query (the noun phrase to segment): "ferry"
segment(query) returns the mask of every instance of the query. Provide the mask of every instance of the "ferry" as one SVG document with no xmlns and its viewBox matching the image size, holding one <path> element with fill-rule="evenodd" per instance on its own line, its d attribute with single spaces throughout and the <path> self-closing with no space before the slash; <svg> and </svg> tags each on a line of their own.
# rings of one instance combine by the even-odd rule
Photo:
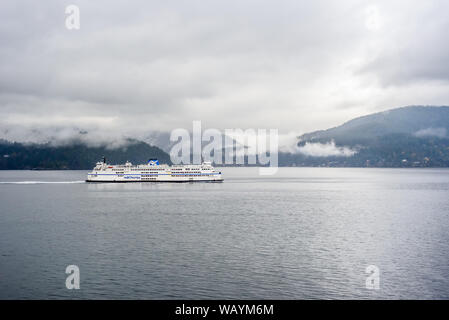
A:
<svg viewBox="0 0 449 320">
<path fill-rule="evenodd" d="M 158 159 L 150 159 L 147 164 L 134 165 L 129 161 L 121 165 L 112 165 L 106 163 L 106 159 L 104 156 L 102 161 L 96 163 L 96 165 L 90 173 L 88 173 L 86 182 L 222 182 L 223 178 L 221 172 L 215 170 L 210 161 L 195 165 L 174 165 L 170 166 L 166 164 L 159 164 Z"/>
</svg>

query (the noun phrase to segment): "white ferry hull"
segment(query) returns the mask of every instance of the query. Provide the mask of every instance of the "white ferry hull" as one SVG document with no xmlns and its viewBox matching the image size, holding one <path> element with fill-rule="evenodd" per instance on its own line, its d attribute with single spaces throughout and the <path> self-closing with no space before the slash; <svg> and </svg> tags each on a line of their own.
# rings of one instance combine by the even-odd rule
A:
<svg viewBox="0 0 449 320">
<path fill-rule="evenodd" d="M 176 177 L 170 176 L 166 176 L 158 175 L 152 179 L 146 178 L 142 178 L 140 174 L 138 176 L 134 174 L 130 175 L 119 176 L 114 174 L 95 174 L 89 173 L 86 182 L 97 182 L 110 183 L 115 182 L 119 183 L 134 182 L 221 182 L 224 180 L 220 174 L 212 176 L 203 176 L 205 177 L 197 176 L 193 177 L 183 176 Z"/>
<path fill-rule="evenodd" d="M 98 162 L 95 168 L 87 176 L 86 182 L 116 183 L 131 182 L 222 182 L 223 178 L 221 172 L 216 171 L 212 166 L 210 162 L 206 162 L 196 165 L 177 165 L 173 166 L 163 165 L 159 165 L 158 159 L 151 159 L 148 164 L 140 165 L 133 165 L 128 162 L 124 165 L 108 165 L 104 158 L 102 162 Z"/>
</svg>

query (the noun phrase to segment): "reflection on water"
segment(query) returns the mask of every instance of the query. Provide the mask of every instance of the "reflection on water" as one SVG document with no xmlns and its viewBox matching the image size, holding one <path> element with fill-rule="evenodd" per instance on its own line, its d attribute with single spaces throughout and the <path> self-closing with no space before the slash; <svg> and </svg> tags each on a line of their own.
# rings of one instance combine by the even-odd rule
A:
<svg viewBox="0 0 449 320">
<path fill-rule="evenodd" d="M 146 298 L 150 299 L 193 298 L 289 299 L 312 298 L 449 298 L 449 235 L 449 169 L 381 169 L 281 168 L 275 176 L 259 176 L 257 168 L 223 168 L 225 181 L 221 183 L 146 183 L 94 184 L 84 183 L 86 171 L 2 171 L 0 175 L 0 298 Z M 76 291 L 65 290 L 65 267 L 70 264 L 79 265 L 81 272 L 81 289 Z M 371 264 L 380 269 L 380 290 L 368 290 L 365 286 L 366 276 L 365 270 Z"/>
</svg>

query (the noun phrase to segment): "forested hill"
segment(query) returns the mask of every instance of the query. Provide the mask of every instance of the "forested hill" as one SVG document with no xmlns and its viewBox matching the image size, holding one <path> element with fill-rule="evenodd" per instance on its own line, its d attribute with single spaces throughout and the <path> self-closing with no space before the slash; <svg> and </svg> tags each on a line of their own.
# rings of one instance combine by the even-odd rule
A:
<svg viewBox="0 0 449 320">
<path fill-rule="evenodd" d="M 410 106 L 373 114 L 353 119 L 337 127 L 305 134 L 299 137 L 298 148 L 298 154 L 280 154 L 280 164 L 284 166 L 325 166 L 348 167 L 449 167 L 449 107 L 444 106 L 438 107 Z"/>
<path fill-rule="evenodd" d="M 445 106 L 439 107 L 431 106 L 427 107 L 421 106 L 409 106 L 372 114 L 365 116 L 353 119 L 339 126 L 325 130 L 308 133 L 300 137 L 301 142 L 308 141 L 321 142 L 333 140 L 338 144 L 344 144 L 353 145 L 361 143 L 390 135 L 404 135 L 416 137 L 428 137 L 449 138 L 449 107 Z"/>
<path fill-rule="evenodd" d="M 70 145 L 60 146 L 53 146 L 49 144 L 29 144 L 14 143 L 0 140 L 0 169 L 6 170 L 25 169 L 70 169 L 74 170 L 79 169 L 88 170 L 92 169 L 97 161 L 100 161 L 104 155 L 107 159 L 107 163 L 123 163 L 128 160 L 135 164 L 145 163 L 151 158 L 158 158 L 161 163 L 170 163 L 170 158 L 168 154 L 159 148 L 155 147 L 143 142 L 130 140 L 128 146 L 115 149 L 111 149 L 106 146 L 96 147 L 91 147 L 81 143 L 75 143 Z"/>
</svg>

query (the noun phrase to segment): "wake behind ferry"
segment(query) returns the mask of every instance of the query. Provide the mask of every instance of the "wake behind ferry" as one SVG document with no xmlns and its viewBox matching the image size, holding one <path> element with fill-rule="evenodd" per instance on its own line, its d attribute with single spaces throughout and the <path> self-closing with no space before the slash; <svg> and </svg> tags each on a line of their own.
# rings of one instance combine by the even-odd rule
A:
<svg viewBox="0 0 449 320">
<path fill-rule="evenodd" d="M 120 165 L 115 165 L 107 164 L 103 156 L 103 161 L 96 164 L 92 171 L 88 174 L 86 182 L 197 182 L 219 182 L 223 181 L 221 172 L 216 171 L 209 161 L 196 165 L 176 165 L 170 166 L 166 164 L 159 164 L 158 159 L 150 159 L 147 164 L 134 165 L 130 162 Z"/>
</svg>

